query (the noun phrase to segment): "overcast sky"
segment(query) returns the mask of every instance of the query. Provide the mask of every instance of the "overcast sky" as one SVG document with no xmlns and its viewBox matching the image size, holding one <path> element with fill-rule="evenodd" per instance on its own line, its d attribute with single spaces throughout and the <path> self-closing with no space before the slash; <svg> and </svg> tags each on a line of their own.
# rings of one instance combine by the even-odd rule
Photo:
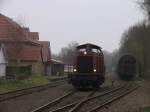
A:
<svg viewBox="0 0 150 112">
<path fill-rule="evenodd" d="M 122 33 L 130 26 L 142 20 L 143 16 L 134 0 L 4 0 L 3 4 L 0 3 L 1 9 L 1 13 L 14 19 L 22 23 L 26 26 L 30 28 L 31 31 L 35 31 L 39 32 L 40 36 L 40 40 L 47 40 L 51 42 L 51 49 L 53 53 L 58 53 L 62 47 L 66 46 L 70 41 L 76 41 L 80 44 L 87 43 L 92 43 L 96 44 L 100 46 L 104 49 L 110 51 L 110 52 L 118 48 Z"/>
</svg>

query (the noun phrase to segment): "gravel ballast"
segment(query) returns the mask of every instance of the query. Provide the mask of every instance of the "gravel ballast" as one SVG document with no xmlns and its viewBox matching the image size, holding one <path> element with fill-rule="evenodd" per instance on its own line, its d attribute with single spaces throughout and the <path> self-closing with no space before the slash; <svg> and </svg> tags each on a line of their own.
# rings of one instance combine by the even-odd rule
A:
<svg viewBox="0 0 150 112">
<path fill-rule="evenodd" d="M 150 106 L 150 82 L 148 81 L 136 81 L 137 84 L 141 86 L 135 91 L 122 98 L 119 100 L 112 103 L 101 110 L 98 112 L 144 112 L 143 109 L 144 108 L 148 106 Z"/>
<path fill-rule="evenodd" d="M 63 95 L 71 90 L 72 90 L 72 86 L 67 84 L 63 84 L 63 85 L 55 87 L 49 88 L 49 89 L 38 92 L 35 92 L 35 93 L 23 96 L 17 98 L 2 102 L 0 102 L 0 112 L 30 112 L 30 111 L 35 109 L 35 108 L 47 103 L 50 101 Z"/>
</svg>

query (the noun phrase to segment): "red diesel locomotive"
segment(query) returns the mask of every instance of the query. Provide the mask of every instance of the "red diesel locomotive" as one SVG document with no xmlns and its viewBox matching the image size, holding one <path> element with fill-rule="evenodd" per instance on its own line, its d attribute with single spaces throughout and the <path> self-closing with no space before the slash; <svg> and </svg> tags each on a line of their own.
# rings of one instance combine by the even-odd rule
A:
<svg viewBox="0 0 150 112">
<path fill-rule="evenodd" d="M 102 84 L 104 83 L 105 79 L 105 70 L 104 57 L 103 53 L 101 49 L 102 48 L 98 46 L 93 44 L 82 44 L 84 45 L 77 46 L 76 51 L 77 49 L 76 55 L 76 59 L 74 65 L 73 73 L 69 73 L 68 76 L 69 82 L 76 88 L 83 88 L 91 86 L 95 88 L 97 88 Z"/>
</svg>

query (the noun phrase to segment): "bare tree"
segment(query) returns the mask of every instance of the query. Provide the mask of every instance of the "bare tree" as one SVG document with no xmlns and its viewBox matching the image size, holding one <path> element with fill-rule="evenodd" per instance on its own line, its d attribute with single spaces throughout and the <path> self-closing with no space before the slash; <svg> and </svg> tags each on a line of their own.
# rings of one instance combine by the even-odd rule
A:
<svg viewBox="0 0 150 112">
<path fill-rule="evenodd" d="M 105 58 L 104 62 L 105 60 L 106 72 L 110 73 L 111 72 L 115 72 L 117 66 L 115 65 L 117 65 L 118 57 L 118 50 L 115 50 L 111 53 L 107 51 L 103 51 L 104 55 L 104 60 Z"/>
<path fill-rule="evenodd" d="M 26 35 L 23 29 L 24 28 L 22 28 L 18 26 L 19 27 L 14 27 L 13 29 L 9 29 L 10 35 L 10 37 L 7 43 L 7 50 L 8 58 L 10 62 L 14 62 L 17 66 L 20 62 L 21 56 L 21 53 L 24 47 L 24 43 L 25 41 Z"/>
<path fill-rule="evenodd" d="M 52 59 L 59 60 L 61 60 L 58 54 L 51 54 Z"/>
<path fill-rule="evenodd" d="M 14 20 L 18 22 L 17 23 L 22 27 L 25 27 L 26 25 L 26 21 L 24 16 L 22 15 L 18 15 L 16 19 Z"/>
<path fill-rule="evenodd" d="M 22 75 L 26 72 L 20 72 L 21 68 L 20 70 L 20 65 L 22 57 L 22 53 L 24 49 L 26 42 L 25 44 L 26 40 L 26 33 L 23 28 L 18 25 L 15 23 L 13 23 L 17 25 L 11 26 L 10 27 L 8 30 L 9 33 L 8 34 L 9 37 L 6 43 L 5 42 L 6 46 L 5 44 L 8 59 L 8 63 L 9 67 L 7 68 L 8 70 L 8 75 L 6 76 L 10 76 L 13 77 L 17 79 L 19 79 L 24 76 Z"/>
<path fill-rule="evenodd" d="M 150 0 L 138 0 L 137 2 L 145 15 L 148 21 L 150 22 Z"/>
<path fill-rule="evenodd" d="M 12 25 L 8 28 L 7 32 L 9 32 L 8 34 L 9 38 L 7 39 L 9 39 L 7 43 L 7 50 L 8 58 L 10 62 L 14 62 L 14 66 L 15 64 L 16 66 L 20 63 L 21 57 L 22 52 L 24 48 L 27 35 L 28 35 L 25 29 L 24 28 L 23 18 L 19 17 L 18 16 L 18 20 L 19 21 L 15 22 L 14 21 L 10 19 L 9 21 L 11 24 Z M 22 24 L 19 24 L 20 23 Z"/>
<path fill-rule="evenodd" d="M 150 46 L 150 26 L 147 26 L 143 23 L 139 24 L 138 24 L 131 27 L 124 33 L 121 41 L 120 53 L 123 54 L 131 54 L 135 56 L 138 61 L 141 65 L 142 75 L 144 76 L 148 76 L 149 73 L 147 72 L 150 72 L 150 54 L 149 50 Z"/>
<path fill-rule="evenodd" d="M 62 48 L 59 54 L 60 59 L 67 64 L 73 64 L 75 59 L 76 53 L 76 48 L 78 45 L 78 43 L 76 42 L 71 42 L 71 43 L 66 46 L 67 47 Z"/>
</svg>

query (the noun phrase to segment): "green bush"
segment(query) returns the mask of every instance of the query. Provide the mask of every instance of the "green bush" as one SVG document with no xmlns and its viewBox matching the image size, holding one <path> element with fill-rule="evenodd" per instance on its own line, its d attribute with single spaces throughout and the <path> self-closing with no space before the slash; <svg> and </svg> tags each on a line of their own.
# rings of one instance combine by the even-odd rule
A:
<svg viewBox="0 0 150 112">
<path fill-rule="evenodd" d="M 30 87 L 42 85 L 50 83 L 49 82 L 48 78 L 49 77 L 40 75 L 38 76 L 31 76 L 26 79 L 22 80 L 9 80 L 1 79 L 0 82 L 0 93 L 2 93 L 6 92 L 13 91 L 20 89 L 29 88 Z"/>
<path fill-rule="evenodd" d="M 29 66 L 22 67 L 12 66 L 13 67 L 8 67 L 6 68 L 6 72 L 8 77 L 14 78 L 18 80 L 22 80 L 29 77 L 30 75 L 31 77 L 31 67 Z"/>
<path fill-rule="evenodd" d="M 144 110 L 144 112 L 150 112 L 150 107 L 146 107 Z"/>
<path fill-rule="evenodd" d="M 19 71 L 16 75 L 16 79 L 18 80 L 22 80 L 30 77 L 31 75 L 30 71 L 26 71 L 22 72 Z"/>
</svg>

